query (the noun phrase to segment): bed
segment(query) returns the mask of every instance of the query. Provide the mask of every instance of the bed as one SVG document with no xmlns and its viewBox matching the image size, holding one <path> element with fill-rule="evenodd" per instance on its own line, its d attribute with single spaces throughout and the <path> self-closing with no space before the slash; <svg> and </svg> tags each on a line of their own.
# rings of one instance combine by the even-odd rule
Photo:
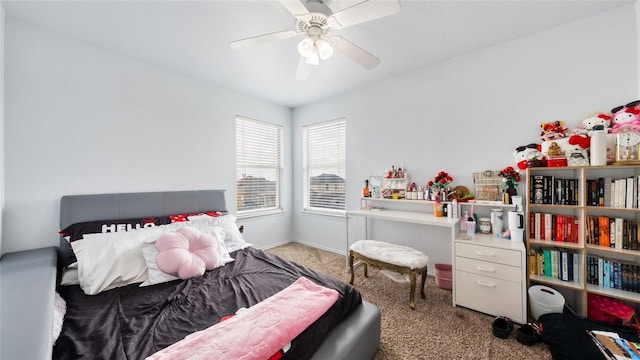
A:
<svg viewBox="0 0 640 360">
<path fill-rule="evenodd" d="M 223 316 L 233 316 L 238 309 L 251 307 L 281 291 L 301 277 L 327 288 L 336 290 L 339 295 L 335 303 L 318 319 L 296 337 L 282 354 L 282 359 L 371 359 L 377 350 L 380 338 L 380 313 L 377 307 L 362 300 L 357 290 L 342 281 L 280 258 L 247 244 L 229 252 L 233 260 L 198 277 L 165 281 L 141 287 L 139 283 L 127 284 L 106 290 L 98 290 L 95 295 L 87 295 L 79 285 L 60 285 L 57 290 L 66 302 L 66 312 L 61 332 L 53 348 L 53 359 L 142 359 L 182 339 L 191 333 L 205 329 L 220 322 Z M 71 225 L 100 220 L 110 220 L 152 217 L 156 219 L 189 214 L 216 213 L 222 219 L 228 216 L 223 190 L 198 190 L 194 191 L 77 195 L 62 196 L 60 207 L 60 227 L 67 230 Z M 61 237 L 59 252 L 59 267 L 69 264 L 73 255 L 67 239 Z"/>
</svg>

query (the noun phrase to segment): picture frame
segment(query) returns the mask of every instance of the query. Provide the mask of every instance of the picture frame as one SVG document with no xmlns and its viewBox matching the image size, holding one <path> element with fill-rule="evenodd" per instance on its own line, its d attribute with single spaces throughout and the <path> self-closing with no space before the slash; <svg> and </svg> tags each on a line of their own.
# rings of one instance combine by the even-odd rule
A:
<svg viewBox="0 0 640 360">
<path fill-rule="evenodd" d="M 586 166 L 590 165 L 589 156 L 587 150 L 569 150 L 565 152 L 565 156 L 567 159 L 567 166 Z"/>
</svg>

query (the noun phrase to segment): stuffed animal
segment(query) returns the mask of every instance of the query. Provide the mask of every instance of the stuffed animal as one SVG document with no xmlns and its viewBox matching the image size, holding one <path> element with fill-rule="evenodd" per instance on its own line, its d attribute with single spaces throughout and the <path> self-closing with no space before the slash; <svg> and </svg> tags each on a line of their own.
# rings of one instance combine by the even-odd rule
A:
<svg viewBox="0 0 640 360">
<path fill-rule="evenodd" d="M 627 104 L 623 106 L 619 106 L 611 110 L 613 116 L 611 129 L 610 133 L 618 133 L 623 131 L 627 129 L 631 131 L 640 131 L 640 100 L 636 100 Z"/>
<path fill-rule="evenodd" d="M 528 161 L 534 158 L 537 160 L 543 160 L 543 156 L 540 152 L 540 145 L 532 143 L 527 145 L 517 147 L 513 153 L 518 171 L 526 170 L 528 167 Z"/>
<path fill-rule="evenodd" d="M 563 121 L 553 121 L 555 122 L 545 123 L 541 124 L 542 131 L 541 132 L 541 139 L 544 141 L 557 139 L 564 138 L 566 134 L 568 129 L 563 126 Z"/>
<path fill-rule="evenodd" d="M 595 125 L 603 125 L 608 134 L 609 130 L 610 131 L 612 116 L 599 112 L 595 112 L 588 115 L 582 120 L 580 125 L 572 131 L 576 134 L 581 135 L 585 135 L 591 137 L 592 130 Z"/>
<path fill-rule="evenodd" d="M 582 135 L 574 134 L 567 137 L 561 138 L 560 139 L 543 141 L 541 145 L 541 152 L 547 156 L 556 156 L 552 154 L 564 155 L 568 151 L 588 149 L 590 146 L 590 139 L 587 135 Z"/>
</svg>

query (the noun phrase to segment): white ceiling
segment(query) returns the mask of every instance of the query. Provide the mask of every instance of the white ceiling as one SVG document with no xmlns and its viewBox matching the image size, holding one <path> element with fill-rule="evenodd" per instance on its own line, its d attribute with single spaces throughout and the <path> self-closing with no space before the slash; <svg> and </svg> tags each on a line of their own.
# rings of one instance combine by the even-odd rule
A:
<svg viewBox="0 0 640 360">
<path fill-rule="evenodd" d="M 396 75 L 548 29 L 631 3 L 636 0 L 606 0 L 470 1 L 399 0 L 401 5 L 400 13 L 332 32 L 360 46 L 381 59 L 380 65 L 372 70 L 368 70 L 339 54 L 313 68 L 309 80 L 299 81 L 294 80 L 298 59 L 296 47 L 300 37 L 242 50 L 231 49 L 227 44 L 234 40 L 294 28 L 295 20 L 278 0 L 138 1 L 2 1 L 6 16 L 39 26 L 45 29 L 74 37 L 232 89 L 290 107 L 295 107 L 348 91 L 370 82 Z M 363 0 L 324 0 L 326 4 L 335 12 L 358 3 Z"/>
</svg>

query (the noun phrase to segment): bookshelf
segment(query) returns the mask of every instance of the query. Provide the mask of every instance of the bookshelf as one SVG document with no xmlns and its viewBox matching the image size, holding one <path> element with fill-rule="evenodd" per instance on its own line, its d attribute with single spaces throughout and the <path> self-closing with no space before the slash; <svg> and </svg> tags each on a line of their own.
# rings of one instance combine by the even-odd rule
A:
<svg viewBox="0 0 640 360">
<path fill-rule="evenodd" d="M 640 306 L 640 222 L 640 166 L 581 166 L 579 167 L 531 168 L 527 169 L 526 213 L 527 287 L 536 284 L 548 285 L 563 294 L 567 302 L 580 316 L 587 316 L 587 295 L 593 293 L 611 297 Z M 564 262 L 557 263 L 553 254 L 570 254 Z M 554 264 L 562 270 L 553 271 Z M 562 269 L 568 272 L 563 275 Z M 545 255 L 547 260 L 545 269 Z"/>
</svg>

